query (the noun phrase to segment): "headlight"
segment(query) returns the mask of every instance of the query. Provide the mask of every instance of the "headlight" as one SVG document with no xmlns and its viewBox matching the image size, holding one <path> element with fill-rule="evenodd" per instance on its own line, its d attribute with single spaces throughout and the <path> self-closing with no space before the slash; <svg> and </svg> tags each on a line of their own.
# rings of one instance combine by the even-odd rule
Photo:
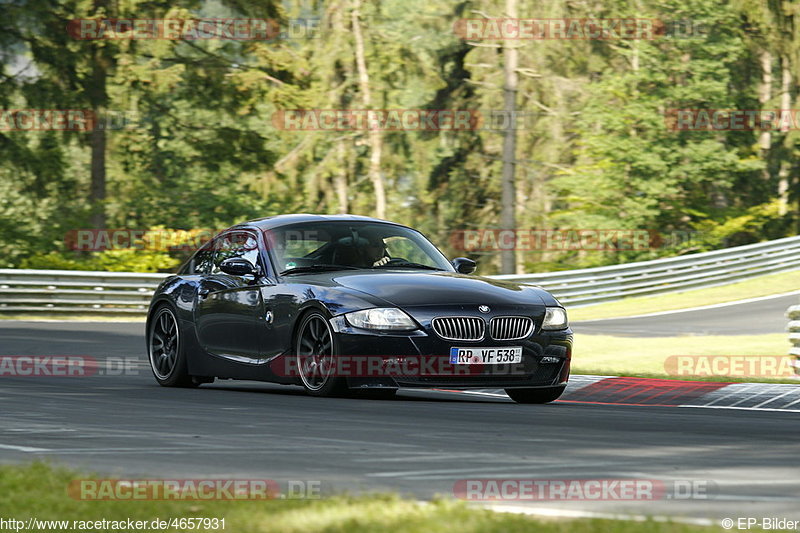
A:
<svg viewBox="0 0 800 533">
<path fill-rule="evenodd" d="M 405 313 L 399 309 L 395 308 L 375 308 L 348 313 L 344 315 L 348 323 L 356 328 L 391 331 L 405 331 L 417 329 L 417 327 L 413 320 Z"/>
<path fill-rule="evenodd" d="M 542 329 L 547 330 L 554 330 L 565 329 L 568 325 L 567 314 L 564 308 L 558 307 L 547 307 L 542 325 Z"/>
</svg>

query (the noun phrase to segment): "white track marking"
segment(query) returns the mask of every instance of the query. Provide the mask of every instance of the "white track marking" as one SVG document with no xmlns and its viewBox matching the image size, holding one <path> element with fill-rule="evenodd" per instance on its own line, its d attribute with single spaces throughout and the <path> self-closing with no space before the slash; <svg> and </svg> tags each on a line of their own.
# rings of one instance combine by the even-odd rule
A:
<svg viewBox="0 0 800 533">
<path fill-rule="evenodd" d="M 777 400 L 783 397 L 796 392 L 799 390 L 795 389 L 791 389 L 784 393 L 773 397 L 752 407 L 753 409 L 757 409 L 767 404 Z"/>
<path fill-rule="evenodd" d="M 424 480 L 451 479 L 455 476 L 472 474 L 487 477 L 494 477 L 505 476 L 500 472 L 513 471 L 514 477 L 535 477 L 545 471 L 554 470 L 561 471 L 568 469 L 591 467 L 599 467 L 604 468 L 622 466 L 629 463 L 615 461 L 591 462 L 554 462 L 550 459 L 535 463 L 528 461 L 525 465 L 511 464 L 504 466 L 479 467 L 471 468 L 414 470 L 385 472 L 374 472 L 366 474 L 367 477 L 392 478 L 402 478 L 410 480 Z M 530 472 L 525 471 L 526 468 L 533 468 Z"/>
<path fill-rule="evenodd" d="M 41 448 L 22 446 L 10 445 L 0 444 L 0 449 L 5 449 L 26 452 L 30 453 L 43 452 L 48 452 L 52 450 Z"/>
<path fill-rule="evenodd" d="M 438 392 L 456 393 L 461 394 L 476 395 L 488 397 L 494 397 L 501 398 L 510 399 L 506 394 L 488 393 L 488 392 L 464 390 L 438 389 L 431 389 Z"/>
<path fill-rule="evenodd" d="M 723 390 L 727 388 L 732 388 L 734 390 L 715 399 L 707 404 L 702 405 L 706 407 L 710 407 L 714 404 L 722 400 L 730 397 L 740 393 L 746 392 L 755 388 L 756 383 L 742 388 L 731 385 L 718 390 Z"/>
<path fill-rule="evenodd" d="M 800 398 L 796 400 L 789 403 L 784 406 L 784 409 L 794 405 L 800 403 Z"/>
<path fill-rule="evenodd" d="M 687 408 L 696 408 L 719 409 L 745 410 L 748 411 L 763 411 L 791 413 L 800 413 L 800 409 L 772 408 L 760 408 L 756 409 L 752 407 L 719 406 L 699 405 L 680 405 L 676 407 Z"/>
</svg>

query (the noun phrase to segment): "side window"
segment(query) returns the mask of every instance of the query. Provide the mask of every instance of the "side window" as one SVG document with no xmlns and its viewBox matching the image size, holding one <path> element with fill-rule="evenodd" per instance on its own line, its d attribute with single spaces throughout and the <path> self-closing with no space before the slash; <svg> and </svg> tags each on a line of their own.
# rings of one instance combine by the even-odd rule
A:
<svg viewBox="0 0 800 533">
<path fill-rule="evenodd" d="M 195 274 L 209 274 L 211 271 L 213 255 L 213 248 L 209 246 L 198 251 L 192 260 L 191 272 Z"/>
<path fill-rule="evenodd" d="M 208 274 L 211 270 L 211 262 L 213 254 L 213 250 L 209 245 L 195 252 L 184 265 L 178 273 L 180 275 L 189 275 Z"/>
<path fill-rule="evenodd" d="M 213 261 L 212 274 L 216 274 L 221 273 L 219 266 L 226 259 L 236 257 L 244 258 L 254 265 L 259 265 L 259 253 L 257 240 L 254 235 L 246 232 L 232 232 L 223 236 L 215 242 L 215 251 Z"/>
</svg>

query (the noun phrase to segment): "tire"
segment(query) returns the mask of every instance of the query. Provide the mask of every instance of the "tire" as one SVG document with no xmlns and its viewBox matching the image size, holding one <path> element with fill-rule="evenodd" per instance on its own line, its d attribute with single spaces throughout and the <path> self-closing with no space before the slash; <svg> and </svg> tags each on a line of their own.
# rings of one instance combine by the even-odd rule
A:
<svg viewBox="0 0 800 533">
<path fill-rule="evenodd" d="M 180 327 L 176 312 L 170 304 L 161 304 L 154 312 L 148 326 L 147 337 L 148 360 L 155 379 L 161 386 L 170 387 L 196 387 L 201 383 L 188 374 L 187 357 Z"/>
<path fill-rule="evenodd" d="M 560 387 L 540 388 L 514 389 L 505 389 L 505 391 L 515 402 L 525 404 L 542 404 L 551 402 L 559 398 L 565 390 L 566 386 L 558 386 Z"/>
<path fill-rule="evenodd" d="M 336 344 L 332 329 L 326 316 L 319 311 L 314 310 L 303 316 L 298 327 L 294 342 L 296 362 L 302 385 L 309 395 L 322 397 L 345 396 L 348 392 L 346 378 L 330 375 L 335 368 L 334 361 L 336 354 Z"/>
</svg>

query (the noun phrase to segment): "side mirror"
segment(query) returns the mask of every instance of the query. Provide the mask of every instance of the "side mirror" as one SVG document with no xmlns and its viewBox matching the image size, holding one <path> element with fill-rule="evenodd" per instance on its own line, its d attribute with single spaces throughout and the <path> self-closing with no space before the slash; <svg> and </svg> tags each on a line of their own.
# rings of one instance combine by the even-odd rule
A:
<svg viewBox="0 0 800 533">
<path fill-rule="evenodd" d="M 476 271 L 476 262 L 470 259 L 462 257 L 452 259 L 452 264 L 455 268 L 458 273 L 465 274 L 470 274 Z"/>
<path fill-rule="evenodd" d="M 257 268 L 247 260 L 242 258 L 235 257 L 223 260 L 219 267 L 221 271 L 227 274 L 237 276 L 254 275 L 258 273 Z"/>
</svg>

